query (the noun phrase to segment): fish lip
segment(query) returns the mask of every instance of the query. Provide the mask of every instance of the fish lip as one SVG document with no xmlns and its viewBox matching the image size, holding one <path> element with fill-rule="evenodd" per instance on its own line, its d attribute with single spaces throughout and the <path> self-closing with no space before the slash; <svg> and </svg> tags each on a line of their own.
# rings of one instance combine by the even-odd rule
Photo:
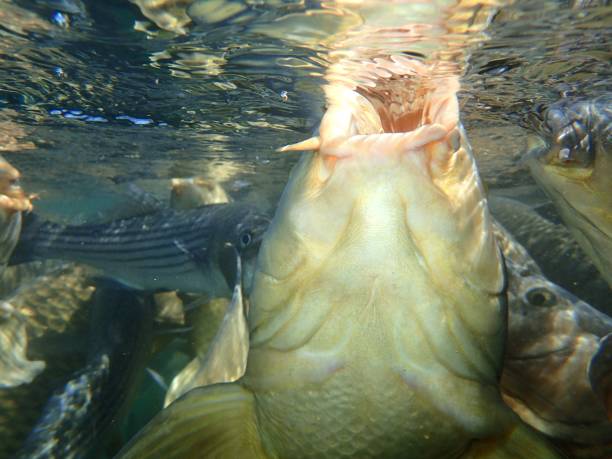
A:
<svg viewBox="0 0 612 459">
<path fill-rule="evenodd" d="M 405 132 L 385 132 L 378 134 L 360 134 L 339 138 L 332 139 L 328 141 L 323 140 L 319 152 L 324 157 L 340 159 L 366 155 L 373 155 L 378 153 L 384 156 L 389 155 L 389 150 L 405 152 L 422 148 L 431 143 L 441 141 L 449 134 L 449 129 L 438 123 L 432 123 L 423 125 L 413 130 Z M 401 147 L 394 146 L 390 148 L 394 141 L 402 144 Z"/>
</svg>

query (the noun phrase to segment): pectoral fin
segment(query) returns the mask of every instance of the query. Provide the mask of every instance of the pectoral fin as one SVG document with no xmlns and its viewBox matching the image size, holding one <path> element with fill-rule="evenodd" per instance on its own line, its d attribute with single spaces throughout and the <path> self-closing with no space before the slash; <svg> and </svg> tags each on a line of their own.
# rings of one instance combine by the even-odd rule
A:
<svg viewBox="0 0 612 459">
<path fill-rule="evenodd" d="M 118 455 L 117 459 L 160 459 L 219 458 L 264 459 L 268 457 L 264 452 L 258 435 L 254 405 L 254 398 L 251 392 L 234 383 L 228 383 L 195 389 L 160 412 Z"/>
<path fill-rule="evenodd" d="M 166 396 L 165 407 L 173 401 L 193 388 L 224 382 L 232 382 L 240 378 L 245 372 L 249 346 L 249 334 L 247 325 L 245 304 L 242 291 L 241 257 L 237 255 L 236 272 L 236 278 L 232 300 L 227 309 L 225 315 L 217 333 L 205 355 L 199 355 L 188 364 L 173 380 Z"/>
<path fill-rule="evenodd" d="M 519 424 L 516 428 L 503 437 L 477 441 L 473 443 L 467 453 L 461 456 L 461 459 L 559 459 L 565 457 L 559 453 L 546 441 L 542 435 L 524 424 Z"/>
</svg>

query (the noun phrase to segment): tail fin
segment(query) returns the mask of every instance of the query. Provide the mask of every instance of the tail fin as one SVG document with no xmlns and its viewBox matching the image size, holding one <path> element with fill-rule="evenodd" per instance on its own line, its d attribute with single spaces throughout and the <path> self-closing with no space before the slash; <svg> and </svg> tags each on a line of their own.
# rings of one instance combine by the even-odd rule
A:
<svg viewBox="0 0 612 459">
<path fill-rule="evenodd" d="M 268 457 L 263 450 L 257 430 L 257 422 L 253 394 L 236 383 L 226 383 L 194 389 L 161 411 L 119 454 L 116 459 L 147 459 L 200 458 L 223 459 L 227 458 L 264 459 Z"/>
</svg>

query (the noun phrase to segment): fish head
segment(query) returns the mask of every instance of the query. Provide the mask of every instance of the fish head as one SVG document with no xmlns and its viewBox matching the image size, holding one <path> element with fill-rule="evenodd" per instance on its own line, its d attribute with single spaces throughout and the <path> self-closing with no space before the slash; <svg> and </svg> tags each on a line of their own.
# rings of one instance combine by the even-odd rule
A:
<svg viewBox="0 0 612 459">
<path fill-rule="evenodd" d="M 270 219 L 266 214 L 253 210 L 245 212 L 240 218 L 228 236 L 231 243 L 237 250 L 243 259 L 256 256 L 257 251 L 270 224 Z"/>
<path fill-rule="evenodd" d="M 520 266 L 508 261 L 507 266 L 510 273 L 508 282 L 509 310 L 508 343 L 501 386 L 506 402 L 529 424 L 551 436 L 586 443 L 599 442 L 609 437 L 611 429 L 608 419 L 610 411 L 609 396 L 610 392 L 606 380 L 610 373 L 610 363 L 604 364 L 600 357 L 604 354 L 603 337 L 612 333 L 612 319 L 579 299 L 541 275 L 525 273 Z"/>
<path fill-rule="evenodd" d="M 529 150 L 525 158 L 533 176 L 552 199 L 565 222 L 570 228 L 580 244 L 603 273 L 607 272 L 612 266 L 609 261 L 612 257 L 612 158 L 612 115 L 611 100 L 608 95 L 600 98 L 589 100 L 563 100 L 552 105 L 546 110 L 541 128 L 541 135 L 531 137 L 529 141 Z"/>
<path fill-rule="evenodd" d="M 326 90 L 329 107 L 321 122 L 319 137 L 282 149 L 287 150 L 315 149 L 310 153 L 304 153 L 292 172 L 271 225 L 259 250 L 250 309 L 251 347 L 266 346 L 288 349 L 305 345 L 332 316 L 345 316 L 337 320 L 338 328 L 329 331 L 330 343 L 354 327 L 366 326 L 355 317 L 364 309 L 380 311 L 391 323 L 394 317 L 404 320 L 414 314 L 434 324 L 429 331 L 441 354 L 450 351 L 450 337 L 440 330 L 447 326 L 445 315 L 460 314 L 473 332 L 485 334 L 494 343 L 486 351 L 498 355 L 503 335 L 503 306 L 500 301 L 504 278 L 499 251 L 494 239 L 483 189 L 469 145 L 459 119 L 457 98 L 458 80 L 454 75 L 438 75 L 428 65 L 394 56 L 376 63 L 395 76 L 375 86 L 329 84 Z M 367 333 L 378 333 L 374 326 Z"/>
<path fill-rule="evenodd" d="M 229 206 L 231 215 L 229 215 L 224 225 L 220 225 L 218 229 L 220 239 L 224 241 L 220 256 L 220 265 L 226 281 L 230 288 L 236 284 L 236 256 L 241 257 L 242 267 L 242 282 L 244 291 L 249 293 L 252 282 L 256 256 L 264 235 L 270 224 L 270 218 L 264 213 L 250 206 L 237 204 Z"/>
<path fill-rule="evenodd" d="M 571 357 L 571 349 L 578 345 L 586 334 L 596 334 L 598 326 L 601 322 L 599 313 L 564 289 L 538 274 L 523 273 L 521 267 L 508 260 L 506 264 L 510 273 L 508 284 L 509 306 L 509 331 L 508 340 L 510 344 L 507 351 L 509 357 L 517 359 L 536 359 L 557 354 Z M 608 321 L 608 327 L 612 322 Z"/>
</svg>

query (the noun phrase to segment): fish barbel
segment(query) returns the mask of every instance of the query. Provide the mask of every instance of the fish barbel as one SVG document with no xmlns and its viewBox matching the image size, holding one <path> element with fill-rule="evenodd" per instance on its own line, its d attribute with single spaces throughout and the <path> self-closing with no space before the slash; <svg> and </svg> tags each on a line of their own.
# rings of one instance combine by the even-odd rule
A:
<svg viewBox="0 0 612 459">
<path fill-rule="evenodd" d="M 119 457 L 239 457 L 243 458 L 370 457 L 437 458 L 558 458 L 548 444 L 519 420 L 502 401 L 499 388 L 504 352 L 506 321 L 504 270 L 475 162 L 460 122 L 457 96 L 459 67 L 452 60 L 464 52 L 460 46 L 432 53 L 425 30 L 442 31 L 456 12 L 445 2 L 394 2 L 392 9 L 382 2 L 356 2 L 356 8 L 374 6 L 365 14 L 375 24 L 349 32 L 326 75 L 329 84 L 324 87 L 328 105 L 319 130 L 320 135 L 282 150 L 308 150 L 293 170 L 258 255 L 248 315 L 249 350 L 244 376 L 237 381 L 193 389 L 163 410 L 124 450 Z M 425 53 L 431 60 L 418 60 L 394 51 L 401 49 Z M 392 42 L 388 49 L 380 45 L 385 39 Z M 428 22 L 415 25 L 415 17 Z"/>
</svg>

